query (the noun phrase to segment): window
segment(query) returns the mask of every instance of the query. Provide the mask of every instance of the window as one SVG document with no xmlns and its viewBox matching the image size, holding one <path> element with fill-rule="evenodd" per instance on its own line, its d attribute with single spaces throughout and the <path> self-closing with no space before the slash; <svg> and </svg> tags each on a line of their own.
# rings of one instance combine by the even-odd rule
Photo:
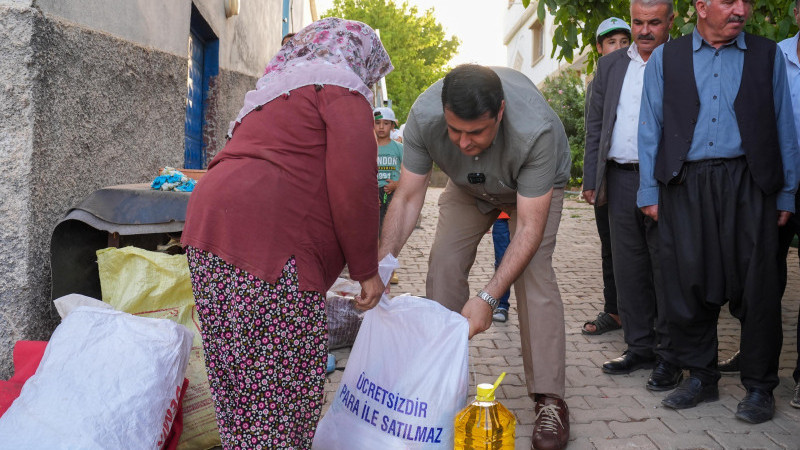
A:
<svg viewBox="0 0 800 450">
<path fill-rule="evenodd" d="M 531 66 L 535 66 L 544 56 L 544 30 L 541 22 L 537 20 L 531 27 L 532 37 L 532 55 Z"/>
</svg>

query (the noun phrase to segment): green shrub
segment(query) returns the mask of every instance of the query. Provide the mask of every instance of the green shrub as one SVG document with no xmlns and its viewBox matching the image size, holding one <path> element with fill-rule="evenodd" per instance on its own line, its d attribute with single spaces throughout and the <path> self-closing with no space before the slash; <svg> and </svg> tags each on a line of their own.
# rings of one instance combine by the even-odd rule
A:
<svg viewBox="0 0 800 450">
<path fill-rule="evenodd" d="M 562 121 L 569 143 L 572 160 L 570 186 L 578 186 L 582 183 L 584 150 L 585 142 L 584 105 L 585 97 L 584 84 L 578 72 L 570 69 L 549 77 L 543 82 L 541 91 L 546 100 Z"/>
</svg>

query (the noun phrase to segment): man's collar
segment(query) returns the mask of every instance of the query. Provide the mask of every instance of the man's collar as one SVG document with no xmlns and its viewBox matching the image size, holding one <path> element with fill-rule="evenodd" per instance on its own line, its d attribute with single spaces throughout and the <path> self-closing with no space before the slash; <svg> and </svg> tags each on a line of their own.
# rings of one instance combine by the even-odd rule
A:
<svg viewBox="0 0 800 450">
<path fill-rule="evenodd" d="M 701 36 L 696 26 L 692 32 L 693 46 L 693 51 L 698 51 L 702 47 L 703 43 L 713 48 L 713 46 Z M 729 42 L 723 45 L 723 47 L 729 45 L 734 44 L 741 50 L 746 50 L 745 36 L 745 32 L 741 31 L 735 38 Z"/>
<path fill-rule="evenodd" d="M 800 31 L 798 33 L 779 44 L 779 46 L 784 53 L 788 61 L 794 65 L 800 67 L 800 60 L 798 60 L 797 50 L 798 40 L 800 37 Z"/>
<path fill-rule="evenodd" d="M 632 42 L 629 47 L 628 46 L 627 53 L 628 57 L 632 60 L 643 61 L 643 59 L 639 53 L 638 51 L 638 47 L 636 43 L 637 42 Z"/>
</svg>

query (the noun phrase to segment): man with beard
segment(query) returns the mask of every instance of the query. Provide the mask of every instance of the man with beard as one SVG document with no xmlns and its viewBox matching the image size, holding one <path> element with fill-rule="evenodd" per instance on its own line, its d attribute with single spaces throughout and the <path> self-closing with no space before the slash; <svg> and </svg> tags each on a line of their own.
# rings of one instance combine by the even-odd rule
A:
<svg viewBox="0 0 800 450">
<path fill-rule="evenodd" d="M 401 178 L 382 228 L 379 258 L 389 253 L 397 256 L 413 230 L 424 202 L 429 179 L 434 162 L 450 179 L 440 196 L 437 228 L 431 249 L 425 296 L 466 317 L 470 325 L 469 338 L 489 328 L 500 296 L 514 283 L 519 318 L 521 346 L 528 393 L 534 402 L 535 417 L 533 425 L 532 448 L 540 450 L 564 449 L 569 440 L 569 414 L 565 399 L 565 334 L 563 306 L 552 262 L 563 202 L 564 188 L 569 178 L 570 158 L 568 141 L 562 123 L 530 79 L 514 69 L 467 64 L 458 66 L 420 95 L 410 110 L 404 136 L 404 153 Z M 478 245 L 502 210 L 509 214 L 511 241 L 499 267 L 488 284 L 471 294 L 467 277 L 475 259 Z"/>
</svg>

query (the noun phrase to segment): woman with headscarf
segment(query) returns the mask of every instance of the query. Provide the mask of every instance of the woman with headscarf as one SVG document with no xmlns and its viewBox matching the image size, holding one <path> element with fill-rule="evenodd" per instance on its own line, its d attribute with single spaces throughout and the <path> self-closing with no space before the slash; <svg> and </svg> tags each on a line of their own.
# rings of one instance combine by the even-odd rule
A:
<svg viewBox="0 0 800 450">
<path fill-rule="evenodd" d="M 361 282 L 362 294 L 356 298 L 357 306 L 366 310 L 376 305 L 384 288 L 377 273 L 378 207 L 373 194 L 377 188 L 377 144 L 374 136 L 370 86 L 394 68 L 376 33 L 364 23 L 327 17 L 308 26 L 282 47 L 269 64 L 254 91 L 247 92 L 241 112 L 229 131 L 231 139 L 214 159 L 190 198 L 182 241 L 186 244 L 195 298 L 202 331 L 206 364 L 222 442 L 224 448 L 310 448 L 323 400 L 327 347 L 325 294 L 347 263 L 350 277 Z"/>
</svg>

